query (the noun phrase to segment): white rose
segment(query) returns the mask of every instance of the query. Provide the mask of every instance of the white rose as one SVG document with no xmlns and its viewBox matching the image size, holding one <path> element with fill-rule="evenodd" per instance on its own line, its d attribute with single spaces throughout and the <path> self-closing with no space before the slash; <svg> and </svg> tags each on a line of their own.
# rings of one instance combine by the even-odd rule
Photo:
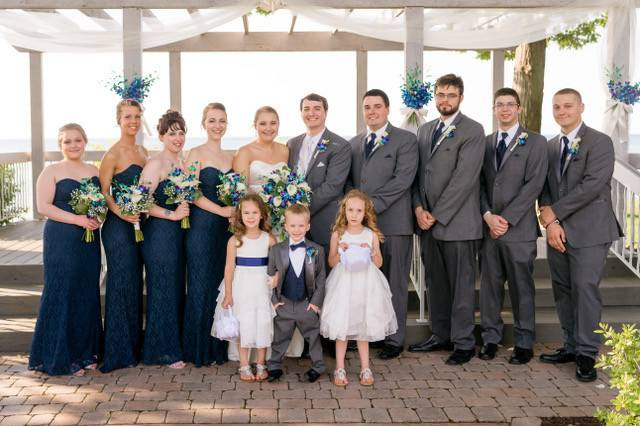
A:
<svg viewBox="0 0 640 426">
<path fill-rule="evenodd" d="M 137 193 L 132 195 L 131 199 L 133 203 L 137 203 L 142 199 L 142 195 Z"/>
<path fill-rule="evenodd" d="M 287 191 L 290 196 L 294 196 L 297 192 L 298 189 L 296 185 L 292 184 L 291 184 L 287 186 Z"/>
<path fill-rule="evenodd" d="M 238 183 L 236 186 L 236 190 L 239 191 L 245 191 L 246 189 L 246 187 L 244 183 Z"/>
<path fill-rule="evenodd" d="M 279 196 L 277 196 L 273 198 L 273 203 L 274 207 L 280 207 L 282 203 L 282 198 Z"/>
</svg>

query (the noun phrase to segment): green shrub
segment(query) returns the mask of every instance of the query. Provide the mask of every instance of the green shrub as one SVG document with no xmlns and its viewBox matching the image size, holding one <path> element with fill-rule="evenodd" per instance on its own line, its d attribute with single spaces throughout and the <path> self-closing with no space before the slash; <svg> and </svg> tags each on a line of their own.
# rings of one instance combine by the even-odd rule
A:
<svg viewBox="0 0 640 426">
<path fill-rule="evenodd" d="M 27 212 L 26 208 L 20 207 L 17 203 L 16 194 L 20 192 L 20 187 L 16 180 L 15 173 L 10 164 L 2 164 L 0 167 L 0 227 L 9 224 Z"/>
<path fill-rule="evenodd" d="M 601 323 L 597 333 L 603 334 L 606 345 L 610 348 L 609 352 L 602 354 L 596 366 L 607 371 L 610 379 L 610 386 L 618 390 L 618 394 L 612 401 L 613 409 L 597 409 L 596 417 L 611 426 L 640 426 L 640 331 L 632 324 L 625 324 L 620 332 L 616 332 L 612 327 L 607 324 Z"/>
</svg>

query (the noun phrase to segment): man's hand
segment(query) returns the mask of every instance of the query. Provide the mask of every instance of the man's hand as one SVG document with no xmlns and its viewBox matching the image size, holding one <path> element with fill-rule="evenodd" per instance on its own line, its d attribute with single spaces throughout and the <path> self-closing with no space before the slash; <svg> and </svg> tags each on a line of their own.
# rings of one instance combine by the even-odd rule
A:
<svg viewBox="0 0 640 426">
<path fill-rule="evenodd" d="M 270 277 L 268 277 L 268 283 L 271 288 L 274 289 L 277 287 L 278 283 L 278 274 L 276 271 L 276 274 Z"/>
<path fill-rule="evenodd" d="M 284 305 L 284 303 L 282 302 L 277 302 L 279 303 L 273 304 L 274 309 L 278 309 L 277 308 Z"/>
<path fill-rule="evenodd" d="M 495 239 L 503 235 L 508 231 L 509 225 L 508 221 L 499 215 L 488 212 L 484 215 L 484 219 L 490 229 L 490 233 L 496 237 L 491 236 Z"/>
<path fill-rule="evenodd" d="M 418 225 L 422 230 L 427 230 L 431 228 L 435 223 L 435 219 L 429 212 L 425 210 L 420 206 L 415 208 L 415 213 Z"/>
<path fill-rule="evenodd" d="M 555 214 L 550 206 L 540 206 L 539 220 L 542 226 L 546 228 L 550 223 L 557 219 L 556 215 Z"/>
<path fill-rule="evenodd" d="M 307 310 L 307 311 L 312 310 L 317 314 L 321 313 L 320 312 L 320 308 L 317 306 L 313 304 L 309 303 Z"/>
<path fill-rule="evenodd" d="M 564 243 L 566 243 L 566 239 L 565 232 L 563 228 L 560 224 L 556 223 L 550 223 L 546 229 L 547 240 L 549 245 L 553 248 L 563 254 L 566 250 Z"/>
</svg>

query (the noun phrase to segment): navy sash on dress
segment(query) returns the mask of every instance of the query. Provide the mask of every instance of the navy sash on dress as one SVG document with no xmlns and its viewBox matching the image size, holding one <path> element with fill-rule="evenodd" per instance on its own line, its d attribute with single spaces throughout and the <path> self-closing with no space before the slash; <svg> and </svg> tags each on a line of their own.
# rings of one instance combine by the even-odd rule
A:
<svg viewBox="0 0 640 426">
<path fill-rule="evenodd" d="M 236 265 L 239 266 L 247 266 L 252 267 L 267 266 L 268 264 L 268 257 L 252 258 L 254 257 L 236 257 Z"/>
</svg>

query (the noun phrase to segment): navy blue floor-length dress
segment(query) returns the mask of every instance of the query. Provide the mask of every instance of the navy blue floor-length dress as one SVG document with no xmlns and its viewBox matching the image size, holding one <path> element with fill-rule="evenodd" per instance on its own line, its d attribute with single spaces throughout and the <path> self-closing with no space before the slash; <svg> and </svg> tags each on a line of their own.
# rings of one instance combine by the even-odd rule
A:
<svg viewBox="0 0 640 426">
<path fill-rule="evenodd" d="M 183 350 L 185 361 L 193 362 L 198 367 L 214 363 L 221 364 L 227 361 L 227 342 L 211 337 L 211 329 L 218 291 L 218 287 L 224 276 L 227 241 L 231 235 L 228 230 L 229 223 L 227 218 L 209 212 L 192 205 L 190 217 L 191 227 L 186 234 L 187 291 L 184 320 L 183 341 Z M 213 167 L 205 167 L 200 172 L 200 186 L 203 196 L 216 203 L 222 205 L 217 196 L 217 186 L 220 182 L 219 177 L 220 171 Z"/>
<path fill-rule="evenodd" d="M 185 286 L 184 238 L 185 230 L 181 229 L 181 222 L 154 217 L 150 217 L 143 225 L 144 240 L 142 244 L 142 249 L 146 278 L 146 300 L 145 325 L 143 349 L 143 363 L 148 364 L 171 364 L 183 359 L 182 346 L 182 329 Z M 165 179 L 159 183 L 154 195 L 156 205 L 174 211 L 177 205 L 167 205 L 164 189 L 168 181 Z"/>
<path fill-rule="evenodd" d="M 43 243 L 44 287 L 29 359 L 29 369 L 46 372 L 51 375 L 70 374 L 98 361 L 100 356 L 102 333 L 99 286 L 101 260 L 99 231 L 94 231 L 95 238 L 93 242 L 87 244 L 83 238 L 85 228 L 48 219 L 44 226 Z M 71 192 L 80 187 L 80 182 L 69 178 L 57 181 L 53 203 L 57 207 L 69 212 L 74 212 L 69 204 Z M 99 180 L 95 176 L 90 179 L 94 184 L 99 185 Z"/>
<path fill-rule="evenodd" d="M 141 244 L 135 241 L 134 228 L 132 224 L 121 219 L 110 211 L 102 228 L 102 240 L 107 262 L 104 337 L 104 361 L 101 371 L 105 373 L 116 369 L 135 366 L 139 360 L 142 341 L 142 308 L 143 268 L 141 248 Z M 126 169 L 114 175 L 112 181 L 128 186 L 135 183 L 143 168 L 136 164 L 132 164 Z M 117 186 L 112 184 L 112 196 L 117 196 Z"/>
</svg>

